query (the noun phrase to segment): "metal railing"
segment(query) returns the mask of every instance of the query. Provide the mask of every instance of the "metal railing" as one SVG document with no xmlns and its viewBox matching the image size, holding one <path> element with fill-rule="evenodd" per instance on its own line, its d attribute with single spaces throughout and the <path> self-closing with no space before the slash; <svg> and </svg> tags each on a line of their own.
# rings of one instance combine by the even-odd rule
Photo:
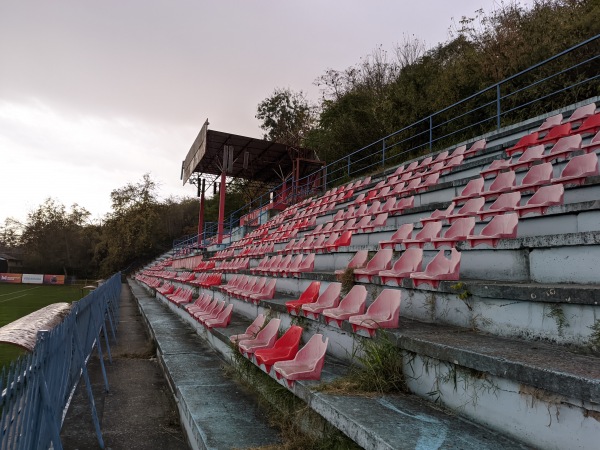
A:
<svg viewBox="0 0 600 450">
<path fill-rule="evenodd" d="M 239 226 L 240 217 L 275 200 L 277 193 L 284 185 L 290 187 L 289 204 L 334 186 L 339 185 L 359 176 L 393 166 L 419 155 L 469 140 L 486 133 L 499 130 L 504 126 L 516 123 L 559 106 L 566 106 L 598 94 L 600 90 L 600 74 L 597 69 L 600 52 L 598 48 L 600 33 L 524 70 L 431 114 L 384 137 L 326 165 L 323 184 L 313 189 L 309 188 L 311 177 L 316 178 L 317 170 L 294 184 L 288 180 L 231 214 L 224 224 L 230 231 Z M 196 245 L 205 243 L 216 234 L 216 227 L 205 227 L 201 240 L 197 236 L 177 245 L 189 245 L 195 239 Z"/>
<path fill-rule="evenodd" d="M 103 345 L 105 347 L 108 360 L 112 362 L 108 335 L 116 342 L 115 328 L 119 319 L 119 302 L 121 287 L 121 274 L 117 273 L 91 293 L 72 305 L 71 311 L 60 324 L 50 331 L 39 331 L 34 351 L 18 359 L 0 373 L 0 450 L 33 449 L 62 449 L 60 431 L 68 406 L 78 382 L 82 376 L 85 382 L 95 428 L 100 448 L 104 446 L 86 365 L 94 349 L 97 351 L 104 378 L 105 390 L 109 389 L 104 363 Z"/>
</svg>

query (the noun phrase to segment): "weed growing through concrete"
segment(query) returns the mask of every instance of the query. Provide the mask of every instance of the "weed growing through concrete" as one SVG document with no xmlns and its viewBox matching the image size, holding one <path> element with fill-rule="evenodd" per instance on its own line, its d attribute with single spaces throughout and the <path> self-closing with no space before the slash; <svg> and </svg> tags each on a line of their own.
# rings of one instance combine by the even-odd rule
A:
<svg viewBox="0 0 600 450">
<path fill-rule="evenodd" d="M 560 337 L 562 337 L 564 332 L 564 328 L 569 327 L 568 323 L 563 310 L 560 305 L 550 305 L 550 311 L 544 315 L 554 320 L 555 320 L 557 326 L 557 330 Z"/>
<path fill-rule="evenodd" d="M 589 344 L 593 352 L 600 352 L 600 319 L 597 319 L 592 326 L 588 327 L 592 330 L 592 332 L 589 339 Z"/>
<path fill-rule="evenodd" d="M 348 374 L 330 383 L 321 385 L 319 390 L 326 392 L 342 394 L 373 393 L 383 394 L 385 393 L 405 391 L 401 351 L 392 340 L 390 335 L 383 330 L 379 330 L 373 339 L 364 338 L 359 341 L 358 347 L 354 349 L 351 360 L 356 362 L 350 368 Z"/>
</svg>

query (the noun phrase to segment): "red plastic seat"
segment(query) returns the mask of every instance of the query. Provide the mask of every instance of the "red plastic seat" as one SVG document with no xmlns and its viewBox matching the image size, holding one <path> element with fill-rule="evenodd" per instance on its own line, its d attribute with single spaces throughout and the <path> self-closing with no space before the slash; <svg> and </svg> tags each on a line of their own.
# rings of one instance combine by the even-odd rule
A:
<svg viewBox="0 0 600 450">
<path fill-rule="evenodd" d="M 359 218 L 367 214 L 368 207 L 367 203 L 362 203 L 354 212 L 351 216 L 345 217 L 345 219 L 355 218 Z"/>
<path fill-rule="evenodd" d="M 456 147 L 452 153 L 448 156 L 448 158 L 464 155 L 467 149 L 467 147 L 466 145 L 462 145 L 457 147 Z"/>
<path fill-rule="evenodd" d="M 276 285 L 276 279 L 270 279 L 264 286 L 260 291 L 260 292 L 248 294 L 247 299 L 255 304 L 258 304 L 260 300 L 269 300 L 273 298 L 275 293 Z"/>
<path fill-rule="evenodd" d="M 268 269 L 268 273 L 272 274 L 276 276 L 279 275 L 283 275 L 289 267 L 291 263 L 293 258 L 292 254 L 286 254 L 288 255 L 284 256 L 278 264 Z M 311 243 L 313 239 L 312 238 Z"/>
<path fill-rule="evenodd" d="M 521 218 L 526 214 L 536 212 L 544 215 L 548 207 L 556 205 L 562 205 L 564 201 L 564 188 L 562 184 L 554 184 L 552 185 L 540 187 L 537 191 L 527 202 L 524 206 L 521 206 L 515 209 Z"/>
<path fill-rule="evenodd" d="M 508 168 L 512 162 L 512 158 L 506 159 L 508 160 L 503 159 L 499 159 L 495 160 L 485 169 L 480 172 L 483 178 L 495 177 L 503 170 Z"/>
<path fill-rule="evenodd" d="M 393 234 L 389 240 L 383 240 L 379 241 L 379 249 L 388 248 L 395 249 L 396 245 L 401 245 L 404 240 L 410 238 L 412 234 L 414 227 L 413 223 L 408 223 L 400 226 L 397 231 Z"/>
<path fill-rule="evenodd" d="M 312 303 L 303 304 L 301 307 L 302 312 L 306 317 L 315 319 L 315 321 L 323 310 L 330 308 L 336 308 L 339 304 L 342 284 L 338 282 L 332 282 L 327 287 L 323 293 L 319 295 L 316 301 Z"/>
<path fill-rule="evenodd" d="M 289 314 L 298 315 L 301 308 L 303 304 L 315 302 L 319 295 L 320 285 L 320 281 L 313 281 L 305 290 L 298 299 L 291 301 L 286 302 L 286 308 Z"/>
<path fill-rule="evenodd" d="M 392 212 L 395 213 L 400 213 L 406 209 L 411 208 L 414 206 L 414 196 L 409 196 L 411 197 L 406 197 L 400 198 L 393 208 Z"/>
<path fill-rule="evenodd" d="M 367 291 L 364 285 L 355 285 L 341 301 L 337 308 L 333 308 L 325 309 L 322 314 L 327 324 L 329 324 L 333 321 L 340 327 L 342 326 L 342 322 L 353 315 L 361 314 L 365 311 Z"/>
<path fill-rule="evenodd" d="M 286 277 L 291 273 L 297 270 L 298 270 L 303 258 L 303 254 L 300 253 L 295 256 L 292 260 L 287 268 L 283 269 L 280 273 L 283 277 Z"/>
<path fill-rule="evenodd" d="M 588 154 L 577 156 L 570 160 L 563 169 L 559 177 L 552 179 L 552 184 L 561 183 L 559 184 L 577 185 L 581 185 L 587 177 L 599 175 L 598 158 L 597 153 L 588 153 Z"/>
<path fill-rule="evenodd" d="M 571 123 L 566 123 L 552 127 L 549 132 L 543 137 L 539 139 L 537 143 L 546 145 L 553 144 L 563 137 L 571 135 Z"/>
<path fill-rule="evenodd" d="M 354 269 L 364 267 L 367 262 L 368 258 L 368 250 L 359 250 L 352 258 L 348 263 L 347 268 L 352 268 Z M 335 276 L 339 279 L 344 273 L 346 269 L 339 269 L 335 271 Z"/>
<path fill-rule="evenodd" d="M 472 144 L 468 150 L 465 150 L 463 154 L 465 158 L 473 156 L 478 153 L 482 151 L 486 148 L 486 142 L 485 138 L 480 140 L 476 141 Z M 454 154 L 453 154 L 452 157 L 459 156 Z"/>
<path fill-rule="evenodd" d="M 288 270 L 287 276 L 295 277 L 299 277 L 300 273 L 312 272 L 314 269 L 315 253 L 308 253 L 297 268 L 293 270 Z"/>
<path fill-rule="evenodd" d="M 518 192 L 513 192 L 505 193 L 499 196 L 493 204 L 486 210 L 484 210 L 479 214 L 480 220 L 484 220 L 489 217 L 492 217 L 507 211 L 511 212 L 515 210 L 515 208 L 519 206 L 521 199 L 521 193 L 517 191 Z"/>
<path fill-rule="evenodd" d="M 395 262 L 390 270 L 381 270 L 378 275 L 381 279 L 382 284 L 390 286 L 400 286 L 402 279 L 409 278 L 411 273 L 423 270 L 422 269 L 423 250 L 420 248 L 410 248 L 403 252 L 399 259 Z"/>
<path fill-rule="evenodd" d="M 388 198 L 385 203 L 381 206 L 380 212 L 384 213 L 382 212 L 392 213 L 397 200 L 396 197 L 392 196 L 393 197 L 388 197 Z"/>
<path fill-rule="evenodd" d="M 543 159 L 545 149 L 544 145 L 539 144 L 528 148 L 522 153 L 517 162 L 512 163 L 509 167 L 509 169 L 515 171 L 521 167 L 525 167 L 529 168 L 536 162 Z"/>
<path fill-rule="evenodd" d="M 276 362 L 273 366 L 277 379 L 285 379 L 290 389 L 296 380 L 319 380 L 320 378 L 328 343 L 328 338 L 323 338 L 322 334 L 316 334 L 312 336 L 304 347 L 300 349 L 293 360 Z"/>
<path fill-rule="evenodd" d="M 446 209 L 442 210 L 437 209 L 428 217 L 420 218 L 421 223 L 426 224 L 424 223 L 435 221 L 440 221 L 444 220 L 447 216 L 451 215 L 454 210 L 455 206 L 455 202 L 452 202 Z"/>
<path fill-rule="evenodd" d="M 584 120 L 591 116 L 595 114 L 596 108 L 596 103 L 591 103 L 577 108 L 569 118 L 564 120 L 563 122 L 569 122 L 573 125 L 581 124 Z"/>
<path fill-rule="evenodd" d="M 558 114 L 551 116 L 547 117 L 544 121 L 540 126 L 537 131 L 541 133 L 541 132 L 546 131 L 556 126 L 561 124 L 563 120 L 563 118 L 562 114 Z"/>
<path fill-rule="evenodd" d="M 424 192 L 432 186 L 436 185 L 438 182 L 440 176 L 439 172 L 427 176 L 422 182 L 415 190 L 415 192 L 419 193 Z"/>
<path fill-rule="evenodd" d="M 333 245 L 327 246 L 327 251 L 336 251 L 341 247 L 345 247 L 350 245 L 351 243 L 352 236 L 353 232 L 349 230 L 342 233 L 339 238 L 335 241 Z"/>
<path fill-rule="evenodd" d="M 378 213 L 380 209 L 381 205 L 381 203 L 379 200 L 375 200 L 368 208 L 365 214 L 366 215 L 371 216 Z"/>
<path fill-rule="evenodd" d="M 514 187 L 513 189 L 522 192 L 527 192 L 536 191 L 540 185 L 541 186 L 552 183 L 553 168 L 551 163 L 544 163 L 532 167 L 525 175 L 521 181 L 520 185 Z"/>
<path fill-rule="evenodd" d="M 421 182 L 421 178 L 419 175 L 417 178 L 413 178 L 406 186 L 402 191 L 402 194 L 405 194 L 413 192 L 420 186 Z"/>
<path fill-rule="evenodd" d="M 416 288 L 417 287 L 422 284 L 430 284 L 433 288 L 437 288 L 441 280 L 450 280 L 455 281 L 459 279 L 461 253 L 454 248 L 450 250 L 451 254 L 449 259 L 446 258 L 444 254 L 444 250 L 441 250 L 428 264 L 424 272 L 420 272 L 412 273 L 410 276 Z"/>
<path fill-rule="evenodd" d="M 370 283 L 373 276 L 377 275 L 382 270 L 390 270 L 393 253 L 393 249 L 380 249 L 373 257 L 364 268 L 355 269 L 354 274 L 355 280 L 359 282 L 365 282 Z"/>
<path fill-rule="evenodd" d="M 600 130 L 587 144 L 583 144 L 582 147 L 583 150 L 588 153 L 594 151 L 599 148 L 600 148 Z"/>
<path fill-rule="evenodd" d="M 356 224 L 351 227 L 345 227 L 346 229 L 354 231 L 359 231 L 366 226 L 371 222 L 371 216 L 369 215 L 365 215 L 361 217 L 361 218 Z"/>
<path fill-rule="evenodd" d="M 258 333 L 254 339 L 240 340 L 238 344 L 240 350 L 243 354 L 248 355 L 253 353 L 257 350 L 265 348 L 271 348 L 277 339 L 279 327 L 280 327 L 280 319 L 275 318 L 270 320 L 266 326 L 261 330 Z"/>
<path fill-rule="evenodd" d="M 479 197 L 483 191 L 484 187 L 484 177 L 478 177 L 480 178 L 473 179 L 468 182 L 459 195 L 453 198 L 453 202 L 458 205 L 463 203 L 469 199 L 475 197 Z"/>
<path fill-rule="evenodd" d="M 467 237 L 472 234 L 475 226 L 475 217 L 465 217 L 455 220 L 449 228 L 448 228 L 443 237 L 435 238 L 431 240 L 435 249 L 447 246 L 451 248 L 455 246 L 457 242 L 466 240 Z"/>
<path fill-rule="evenodd" d="M 368 233 L 373 232 L 376 228 L 385 227 L 388 216 L 387 212 L 384 213 L 379 214 L 371 221 L 365 226 L 361 228 L 361 232 Z"/>
<path fill-rule="evenodd" d="M 207 319 L 216 317 L 225 309 L 226 305 L 224 301 L 215 300 L 213 307 L 206 311 L 202 312 L 197 312 L 192 315 L 198 322 L 203 323 Z"/>
<path fill-rule="evenodd" d="M 434 238 L 439 238 L 442 227 L 442 221 L 437 221 L 433 222 L 427 222 L 423 227 L 420 232 L 418 232 L 414 238 L 410 239 L 405 239 L 403 242 L 405 248 L 417 247 L 422 248 L 426 242 L 430 242 Z"/>
<path fill-rule="evenodd" d="M 465 156 L 461 155 L 448 159 L 442 168 L 440 168 L 439 172 L 443 175 L 448 173 L 452 171 L 455 167 L 459 167 L 463 163 Z"/>
<path fill-rule="evenodd" d="M 340 235 L 338 232 L 334 232 L 329 235 L 326 240 L 325 240 L 319 245 L 314 246 L 314 249 L 316 253 L 323 253 L 327 251 L 329 247 L 333 245 Z"/>
<path fill-rule="evenodd" d="M 512 191 L 515 185 L 516 181 L 516 175 L 514 171 L 510 170 L 506 172 L 499 173 L 490 186 L 488 190 L 483 192 L 481 195 L 485 198 L 494 198 L 502 193 Z"/>
<path fill-rule="evenodd" d="M 444 151 L 439 153 L 438 154 L 433 160 L 432 163 L 444 162 L 447 158 L 448 160 L 449 153 L 448 151 Z"/>
<path fill-rule="evenodd" d="M 562 158 L 567 158 L 574 152 L 581 149 L 582 143 L 582 137 L 578 134 L 573 135 L 561 138 L 557 143 L 553 146 L 548 154 L 542 157 L 543 162 L 550 162 L 555 159 Z"/>
<path fill-rule="evenodd" d="M 254 352 L 254 357 L 257 365 L 267 373 L 269 373 L 273 364 L 279 361 L 285 361 L 293 359 L 298 352 L 300 341 L 302 337 L 303 328 L 293 324 L 274 344 L 272 348 L 267 348 L 259 349 Z"/>
<path fill-rule="evenodd" d="M 530 146 L 536 145 L 539 143 L 538 140 L 539 135 L 537 131 L 535 131 L 522 137 L 519 140 L 513 147 L 506 149 L 506 154 L 510 157 L 517 153 L 521 153 Z"/>
<path fill-rule="evenodd" d="M 232 315 L 233 311 L 233 303 L 229 303 L 222 312 L 214 317 L 207 318 L 206 320 L 203 320 L 203 324 L 209 329 L 216 328 L 224 328 L 228 326 L 231 320 Z"/>
<path fill-rule="evenodd" d="M 372 337 L 378 328 L 398 328 L 401 297 L 401 291 L 392 289 L 384 289 L 368 308 L 365 314 L 352 316 L 348 319 L 352 326 L 354 333 L 364 329 Z"/>
<path fill-rule="evenodd" d="M 514 213 L 508 213 L 510 214 L 498 215 L 496 216 L 482 229 L 480 234 L 467 237 L 467 240 L 472 248 L 481 244 L 487 244 L 496 247 L 499 240 L 505 238 L 516 238 L 518 221 L 518 214 Z"/>
<path fill-rule="evenodd" d="M 258 314 L 250 326 L 248 326 L 245 332 L 241 334 L 233 335 L 229 337 L 230 341 L 235 344 L 242 340 L 249 339 L 253 339 L 260 330 L 264 324 L 265 318 L 263 314 Z"/>
</svg>

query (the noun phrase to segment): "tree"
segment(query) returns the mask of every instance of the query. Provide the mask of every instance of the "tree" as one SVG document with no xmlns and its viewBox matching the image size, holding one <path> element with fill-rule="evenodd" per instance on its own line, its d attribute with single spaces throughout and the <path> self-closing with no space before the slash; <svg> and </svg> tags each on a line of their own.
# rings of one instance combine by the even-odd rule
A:
<svg viewBox="0 0 600 450">
<path fill-rule="evenodd" d="M 260 102 L 257 108 L 257 113 L 255 117 L 261 121 L 260 128 L 265 131 L 264 139 L 270 140 L 292 146 L 302 146 L 307 132 L 314 126 L 315 120 L 315 109 L 308 101 L 304 92 L 294 92 L 288 88 L 284 89 L 276 88 L 271 96 Z"/>
</svg>

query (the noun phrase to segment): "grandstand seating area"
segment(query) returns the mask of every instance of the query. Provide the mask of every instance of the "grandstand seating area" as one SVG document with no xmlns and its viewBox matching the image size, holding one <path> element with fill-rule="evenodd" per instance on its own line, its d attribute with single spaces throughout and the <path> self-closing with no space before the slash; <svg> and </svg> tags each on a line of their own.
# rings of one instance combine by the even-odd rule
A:
<svg viewBox="0 0 600 450">
<path fill-rule="evenodd" d="M 586 448 L 600 439 L 600 360 L 597 355 L 600 338 L 600 182 L 598 156 L 600 152 L 600 113 L 590 101 L 527 121 L 364 178 L 360 178 L 293 205 L 227 247 L 177 259 L 168 254 L 135 276 L 145 288 L 201 333 L 218 333 L 269 375 L 309 403 L 318 379 L 333 379 L 333 366 L 348 365 L 355 343 L 376 337 L 383 327 L 402 352 L 407 390 L 430 401 L 437 401 L 462 416 L 532 446 L 547 448 Z M 233 315 L 244 326 L 228 327 Z M 301 328 L 295 325 L 296 316 L 304 317 Z"/>
</svg>

